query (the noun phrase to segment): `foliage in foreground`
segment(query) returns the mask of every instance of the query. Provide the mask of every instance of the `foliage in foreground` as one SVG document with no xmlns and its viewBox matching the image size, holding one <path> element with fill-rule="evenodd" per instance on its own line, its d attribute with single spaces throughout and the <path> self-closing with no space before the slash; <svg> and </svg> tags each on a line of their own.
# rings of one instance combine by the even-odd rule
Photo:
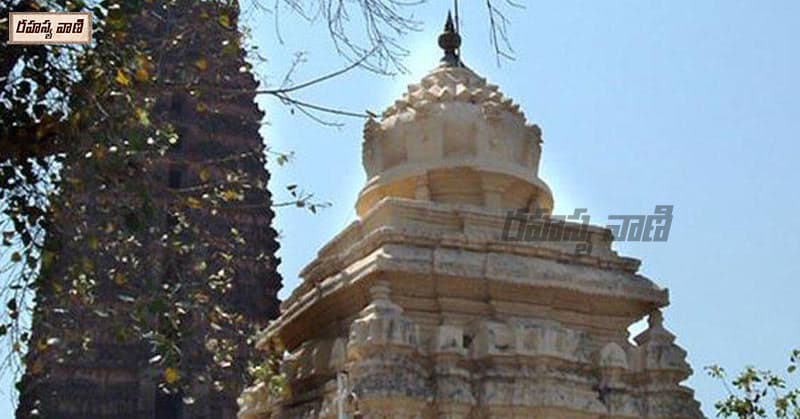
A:
<svg viewBox="0 0 800 419">
<path fill-rule="evenodd" d="M 716 403 L 715 407 L 718 417 L 748 419 L 774 417 L 784 419 L 795 419 L 800 418 L 800 388 L 790 388 L 786 378 L 767 370 L 759 370 L 751 366 L 747 367 L 735 377 L 731 379 L 723 368 L 716 365 L 705 367 L 708 374 L 722 382 L 728 394 L 727 398 Z M 796 373 L 800 357 L 800 350 L 794 350 L 790 356 L 787 372 L 790 376 Z"/>
</svg>

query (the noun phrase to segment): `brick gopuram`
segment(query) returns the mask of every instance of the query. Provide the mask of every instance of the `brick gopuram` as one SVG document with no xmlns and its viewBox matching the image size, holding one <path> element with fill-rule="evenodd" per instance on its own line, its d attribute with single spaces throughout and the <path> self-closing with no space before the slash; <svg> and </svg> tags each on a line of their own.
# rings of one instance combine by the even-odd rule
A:
<svg viewBox="0 0 800 419">
<path fill-rule="evenodd" d="M 214 241 L 203 249 L 209 257 L 206 272 L 196 270 L 196 259 L 183 258 L 160 245 L 160 237 L 175 226 L 172 207 L 184 201 L 180 191 L 206 184 L 224 184 L 227 174 L 236 173 L 251 184 L 241 200 L 217 206 L 222 216 L 212 216 L 200 211 L 184 211 L 189 226 L 201 225 L 205 235 L 229 236 L 234 228 L 244 244 L 236 247 L 236 267 L 230 291 L 222 298 L 215 295 L 212 303 L 235 308 L 249 327 L 260 328 L 279 313 L 277 294 L 282 284 L 277 269 L 277 235 L 272 226 L 272 199 L 266 186 L 270 176 L 264 167 L 263 140 L 259 132 L 264 114 L 254 101 L 258 84 L 248 68 L 244 49 L 239 46 L 238 7 L 209 2 L 199 6 L 194 0 L 150 1 L 139 4 L 142 13 L 130 15 L 132 28 L 125 43 L 147 42 L 158 72 L 157 87 L 156 102 L 151 117 L 174 126 L 181 139 L 164 157 L 155 159 L 152 177 L 130 179 L 152 193 L 148 205 L 130 207 L 130 216 L 106 210 L 117 195 L 104 189 L 104 177 L 87 158 L 72 159 L 62 172 L 63 178 L 77 181 L 64 183 L 53 204 L 58 208 L 86 206 L 86 211 L 56 211 L 45 247 L 55 256 L 51 267 L 38 280 L 31 344 L 25 360 L 27 368 L 21 387 L 17 418 L 76 419 L 233 419 L 236 415 L 236 398 L 242 389 L 229 386 L 218 392 L 209 378 L 203 383 L 197 378 L 211 369 L 220 374 L 242 374 L 250 357 L 247 350 L 235 354 L 227 370 L 217 366 L 206 346 L 212 323 L 210 313 L 196 313 L 182 325 L 189 332 L 180 342 L 182 375 L 189 383 L 194 403 L 186 403 L 182 394 L 162 391 L 158 385 L 163 379 L 163 367 L 150 365 L 153 352 L 132 328 L 130 303 L 120 300 L 120 294 L 147 298 L 159 287 L 174 287 L 206 281 L 219 268 L 210 256 L 225 250 L 228 240 Z M 138 263 L 115 261 L 115 251 L 91 251 L 75 237 L 103 234 L 109 225 L 132 230 L 140 223 L 154 229 L 136 232 L 141 244 Z M 66 293 L 75 277 L 74 266 L 79 265 L 98 273 L 94 304 L 78 305 Z M 214 91 L 201 97 L 193 96 L 185 86 L 191 83 Z M 124 284 L 108 279 L 108 271 L 124 273 Z M 229 337 L 247 349 L 244 330 L 241 336 L 231 333 Z M 225 54 L 225 60 L 208 59 L 199 67 L 200 58 Z M 228 27 L 221 26 L 213 16 L 228 16 Z M 183 43 L 170 44 L 177 37 L 183 37 Z"/>
</svg>

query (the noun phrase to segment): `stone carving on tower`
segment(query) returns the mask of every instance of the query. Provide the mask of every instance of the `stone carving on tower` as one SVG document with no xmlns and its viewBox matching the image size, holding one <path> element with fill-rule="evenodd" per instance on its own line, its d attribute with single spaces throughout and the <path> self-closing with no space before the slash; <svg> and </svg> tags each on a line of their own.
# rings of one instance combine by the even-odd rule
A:
<svg viewBox="0 0 800 419">
<path fill-rule="evenodd" d="M 370 119 L 364 129 L 363 160 L 368 179 L 356 203 L 358 219 L 330 241 L 301 274 L 304 281 L 282 305 L 282 315 L 257 337 L 261 348 L 273 337 L 282 340 L 289 354 L 282 367 L 291 391 L 281 397 L 270 397 L 263 383 L 247 389 L 240 398 L 240 419 L 298 418 L 701 418 L 700 410 L 691 390 L 681 384 L 692 372 L 674 336 L 664 328 L 661 309 L 668 305 L 668 292 L 638 273 L 639 260 L 620 256 L 611 249 L 612 234 L 605 228 L 566 222 L 564 229 L 575 232 L 583 228 L 593 251 L 576 255 L 574 242 L 508 242 L 501 238 L 508 210 L 550 212 L 554 206 L 551 191 L 538 176 L 542 130 L 528 122 L 517 105 L 463 64 L 456 53 L 461 41 L 450 20 L 439 42 L 446 54 L 441 64 L 386 110 L 379 121 Z M 629 343 L 628 326 L 647 316 L 650 327 Z"/>
</svg>

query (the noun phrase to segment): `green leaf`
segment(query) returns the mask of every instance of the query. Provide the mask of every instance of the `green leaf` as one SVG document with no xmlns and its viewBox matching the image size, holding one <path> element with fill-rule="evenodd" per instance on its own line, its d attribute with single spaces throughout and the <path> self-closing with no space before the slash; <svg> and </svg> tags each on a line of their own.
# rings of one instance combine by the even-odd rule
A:
<svg viewBox="0 0 800 419">
<path fill-rule="evenodd" d="M 167 310 L 168 306 L 166 302 L 161 298 L 157 298 L 148 305 L 148 309 L 151 313 L 155 314 L 159 314 L 164 312 Z"/>
<path fill-rule="evenodd" d="M 138 122 L 144 126 L 149 126 L 151 123 L 148 112 L 145 109 L 141 108 L 137 108 L 136 107 L 135 112 Z"/>
</svg>

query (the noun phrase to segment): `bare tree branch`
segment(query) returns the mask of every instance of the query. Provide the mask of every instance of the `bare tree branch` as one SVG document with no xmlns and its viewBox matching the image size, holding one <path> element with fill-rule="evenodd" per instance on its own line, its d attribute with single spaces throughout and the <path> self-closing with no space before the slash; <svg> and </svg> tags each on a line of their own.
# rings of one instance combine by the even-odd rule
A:
<svg viewBox="0 0 800 419">
<path fill-rule="evenodd" d="M 491 0 L 486 0 L 486 4 L 490 26 L 490 43 L 494 49 L 498 67 L 503 59 L 514 60 L 514 52 L 508 34 L 508 28 L 510 21 L 496 3 Z M 504 3 L 515 8 L 524 8 L 524 5 L 515 2 L 511 0 L 505 0 Z"/>
</svg>

